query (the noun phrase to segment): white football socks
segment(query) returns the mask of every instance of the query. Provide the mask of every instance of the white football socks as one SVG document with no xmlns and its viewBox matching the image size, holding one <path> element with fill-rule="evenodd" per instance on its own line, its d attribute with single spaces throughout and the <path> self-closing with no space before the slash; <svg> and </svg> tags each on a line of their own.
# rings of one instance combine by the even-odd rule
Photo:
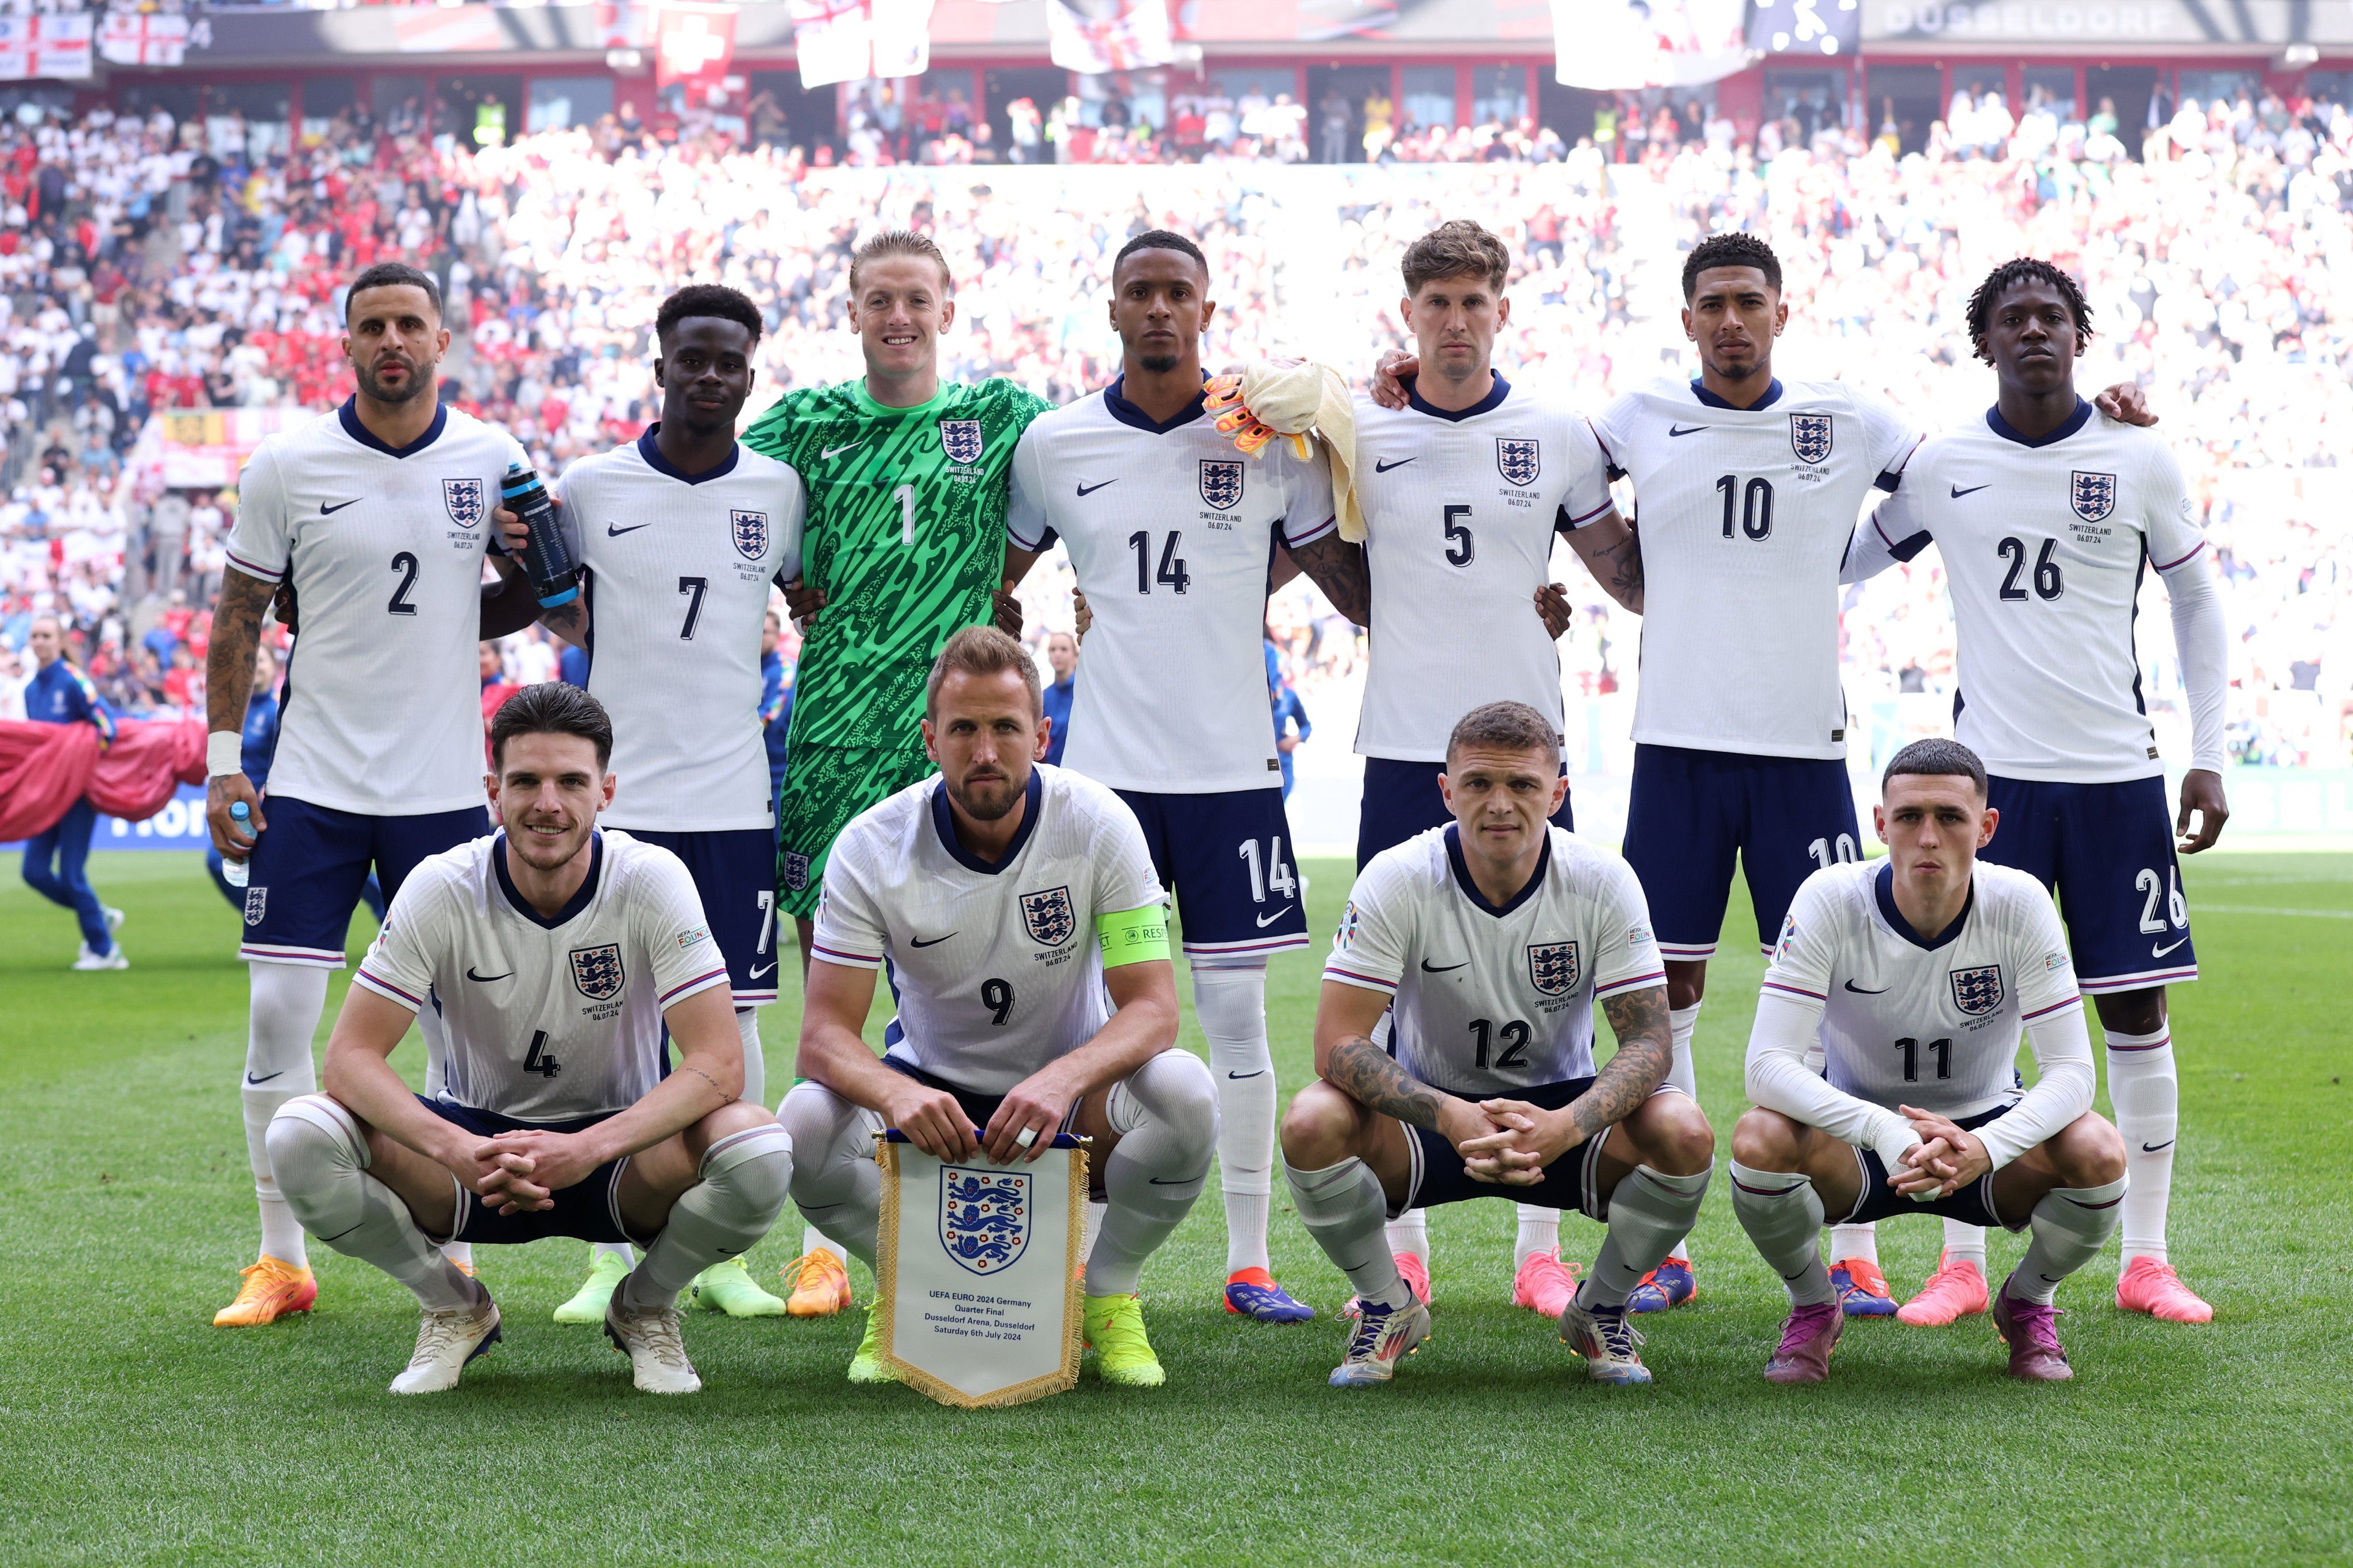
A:
<svg viewBox="0 0 2353 1568">
<path fill-rule="evenodd" d="M 765 1059 L 759 1029 L 757 1008 L 737 1008 L 735 1015 L 744 1058 L 744 1089 L 739 1098 L 746 1102 L 766 1109 L 765 1098 Z"/>
<path fill-rule="evenodd" d="M 1559 1211 L 1535 1205 L 1516 1204 L 1517 1221 L 1514 1259 L 1514 1277 L 1530 1256 L 1557 1251 L 1559 1241 Z"/>
<path fill-rule="evenodd" d="M 1832 1266 L 1853 1258 L 1878 1267 L 1875 1224 L 1833 1226 L 1831 1229 L 1831 1240 L 1830 1260 Z"/>
<path fill-rule="evenodd" d="M 1329 1167 L 1303 1171 L 1284 1161 L 1285 1173 L 1302 1225 L 1347 1278 L 1362 1300 L 1390 1309 L 1405 1305 L 1410 1292 L 1398 1268 L 1383 1231 L 1387 1202 L 1378 1179 L 1361 1159 L 1353 1156 Z"/>
<path fill-rule="evenodd" d="M 2129 1035 L 2105 1030 L 2109 1090 L 2117 1129 L 2126 1144 L 2128 1187 L 2121 1209 L 2122 1255 L 2126 1263 L 2144 1256 L 2164 1263 L 2168 1258 L 2166 1230 L 2178 1129 L 2179 1084 L 2168 1024 L 2147 1035 Z"/>
<path fill-rule="evenodd" d="M 643 1258 L 619 1286 L 618 1298 L 623 1308 L 638 1311 L 675 1306 L 679 1293 L 704 1269 L 749 1250 L 772 1226 L 788 1196 L 793 1166 L 791 1140 L 779 1124 L 765 1122 L 722 1137 L 704 1153 L 698 1169 L 698 1181 L 678 1198 Z"/>
<path fill-rule="evenodd" d="M 255 961 L 248 963 L 249 1004 L 248 1047 L 240 1090 L 245 1131 L 261 1224 L 260 1252 L 296 1268 L 308 1267 L 303 1227 L 279 1191 L 268 1146 L 268 1131 L 278 1109 L 293 1097 L 314 1092 L 317 1087 L 311 1045 L 324 1005 L 332 973 L 324 967 Z"/>
<path fill-rule="evenodd" d="M 1958 1219 L 1947 1218 L 1943 1221 L 1945 1260 L 1951 1263 L 1969 1262 L 1975 1265 L 1982 1277 L 1988 1271 L 1986 1229 Z"/>
<path fill-rule="evenodd" d="M 1142 1265 L 1182 1223 L 1202 1191 L 1216 1143 L 1218 1121 L 1216 1089 L 1201 1059 L 1187 1052 L 1168 1050 L 1151 1059 L 1110 1090 L 1105 1114 L 1118 1139 L 1103 1168 L 1106 1202 L 1099 1233 L 1086 1255 L 1084 1289 L 1088 1296 L 1125 1295 L 1136 1291 Z"/>
<path fill-rule="evenodd" d="M 2013 1300 L 2049 1305 L 2060 1282 L 2090 1261 L 2116 1230 L 2127 1183 L 2121 1179 L 2096 1187 L 2083 1189 L 2052 1189 L 2031 1210 L 2031 1241 L 2024 1258 L 2003 1289 Z"/>
<path fill-rule="evenodd" d="M 1397 1218 L 1387 1222 L 1385 1228 L 1388 1244 L 1392 1254 L 1410 1254 L 1418 1258 L 1426 1268 L 1431 1260 L 1426 1210 L 1416 1208 L 1407 1211 Z"/>
<path fill-rule="evenodd" d="M 797 1083 L 777 1107 L 777 1119 L 790 1137 L 793 1152 L 792 1199 L 807 1225 L 839 1241 L 854 1256 L 871 1267 L 874 1260 L 881 1202 L 881 1172 L 874 1157 L 873 1133 L 881 1128 L 881 1120 L 812 1080 Z"/>
<path fill-rule="evenodd" d="M 1577 1298 L 1584 1306 L 1622 1307 L 1641 1277 L 1662 1263 L 1676 1240 L 1686 1234 L 1699 1214 L 1713 1170 L 1684 1175 L 1667 1173 L 1641 1164 L 1620 1181 L 1609 1196 L 1606 1237 Z"/>
<path fill-rule="evenodd" d="M 1269 1267 L 1267 1237 L 1275 1144 L 1277 1089 L 1271 1067 L 1265 1019 L 1265 970 L 1262 963 L 1252 967 L 1192 968 L 1192 984 L 1197 1017 L 1206 1040 L 1219 1107 L 1218 1150 L 1228 1231 L 1227 1273 Z"/>
<path fill-rule="evenodd" d="M 1836 1298 L 1819 1247 L 1825 1210 L 1810 1177 L 1798 1173 L 1757 1171 L 1735 1160 L 1730 1164 L 1735 1215 L 1766 1261 L 1785 1282 L 1793 1306 L 1831 1304 Z"/>
<path fill-rule="evenodd" d="M 1670 1008 L 1672 1058 L 1666 1082 L 1679 1089 L 1698 1104 L 1695 1068 L 1692 1044 L 1696 1024 L 1703 1004 L 1695 1003 L 1688 1008 Z M 1662 1261 L 1668 1259 L 1681 1260 L 1688 1268 L 1691 1258 L 1687 1236 L 1676 1238 Z"/>
<path fill-rule="evenodd" d="M 426 1098 L 437 1100 L 442 1098 L 446 1081 L 448 1043 L 446 1025 L 435 1008 L 427 1007 L 417 1013 L 417 1025 L 427 1051 Z M 463 1269 L 470 1271 L 473 1266 L 473 1246 L 459 1239 L 442 1243 L 440 1249 L 445 1257 Z"/>
<path fill-rule="evenodd" d="M 336 1251 L 375 1265 L 411 1289 L 426 1310 L 451 1310 L 471 1306 L 480 1299 L 479 1288 L 451 1263 L 417 1226 L 403 1199 L 367 1173 L 372 1160 L 357 1121 L 332 1098 L 314 1093 L 293 1097 L 281 1106 L 268 1130 L 267 1147 L 286 1201 L 307 1228 Z"/>
</svg>

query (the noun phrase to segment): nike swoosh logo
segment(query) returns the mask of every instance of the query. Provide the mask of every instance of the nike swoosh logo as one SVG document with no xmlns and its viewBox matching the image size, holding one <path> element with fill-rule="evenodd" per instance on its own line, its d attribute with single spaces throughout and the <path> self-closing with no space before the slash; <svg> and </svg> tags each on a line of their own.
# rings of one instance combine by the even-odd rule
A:
<svg viewBox="0 0 2353 1568">
<path fill-rule="evenodd" d="M 1076 486 L 1076 495 L 1082 499 L 1119 481 L 1114 480 L 1103 481 L 1092 486 L 1081 485 Z"/>
<path fill-rule="evenodd" d="M 2162 958 L 2184 944 L 2190 939 L 2184 937 L 2168 945 L 2153 949 L 2153 958 Z"/>
<path fill-rule="evenodd" d="M 618 537 L 652 525 L 646 523 L 624 528 L 608 524 L 607 532 L 608 537 Z"/>
<path fill-rule="evenodd" d="M 2177 1140 L 2168 1140 L 2165 1142 L 2158 1145 L 2142 1144 L 2142 1151 L 2146 1152 L 2160 1152 L 2172 1146 Z"/>
<path fill-rule="evenodd" d="M 1685 427 L 1671 426 L 1669 433 L 1670 437 L 1676 437 L 1711 428 L 1707 426 L 1696 426 Z"/>
<path fill-rule="evenodd" d="M 269 1075 L 256 1077 L 248 1072 L 246 1077 L 247 1084 L 259 1086 L 283 1075 L 284 1069 Z"/>
<path fill-rule="evenodd" d="M 1443 973 L 1467 966 L 1468 961 L 1443 966 L 1436 966 L 1430 964 L 1426 959 L 1420 962 L 1420 969 L 1426 973 Z"/>
<path fill-rule="evenodd" d="M 467 978 L 472 981 L 489 983 L 511 977 L 514 972 L 507 972 L 501 974 L 491 976 L 480 975 L 470 965 L 466 973 Z"/>
<path fill-rule="evenodd" d="M 1989 484 L 1982 484 L 1964 489 L 1957 486 L 1950 486 L 1950 499 L 1959 499 L 1987 488 Z"/>
<path fill-rule="evenodd" d="M 1393 462 L 1384 462 L 1377 459 L 1376 473 L 1385 473 L 1396 468 L 1401 467 L 1418 459 L 1410 457 Z"/>
<path fill-rule="evenodd" d="M 825 448 L 821 453 L 821 460 L 830 460 L 840 454 L 853 449 L 862 443 L 855 442 L 842 446 Z"/>
<path fill-rule="evenodd" d="M 922 948 L 938 944 L 953 938 L 957 932 L 953 931 L 940 938 L 925 940 L 922 939 L 911 939 L 911 947 Z"/>
<path fill-rule="evenodd" d="M 359 500 L 364 498 L 354 498 L 353 500 L 330 506 L 322 501 L 320 510 L 322 515 L 331 515 L 352 505 L 357 504 Z"/>
<path fill-rule="evenodd" d="M 1257 917 L 1256 924 L 1259 929 L 1263 929 L 1275 921 L 1282 919 L 1293 911 L 1288 906 L 1270 915 Z"/>
<path fill-rule="evenodd" d="M 1801 1269 L 1795 1273 L 1784 1275 L 1785 1280 L 1793 1282 L 1803 1278 L 1810 1270 Z"/>
<path fill-rule="evenodd" d="M 1880 988 L 1876 990 L 1870 990 L 1855 986 L 1850 979 L 1844 983 L 1844 989 L 1849 992 L 1860 994 L 1883 994 L 1890 988 Z"/>
<path fill-rule="evenodd" d="M 747 978 L 756 980 L 774 971 L 776 966 L 776 963 L 773 961 L 766 965 L 756 967 L 749 971 Z"/>
<path fill-rule="evenodd" d="M 1192 1184 L 1192 1181 L 1198 1181 L 1198 1178 L 1189 1180 L 1186 1179 L 1166 1180 L 1159 1178 L 1148 1178 L 1149 1184 L 1178 1185 L 1187 1184 Z"/>
<path fill-rule="evenodd" d="M 2063 1283 L 2065 1277 L 2055 1278 L 2043 1274 L 2038 1274 L 2043 1281 L 2054 1284 L 2054 1285 Z"/>
<path fill-rule="evenodd" d="M 1270 1069 L 1259 1069 L 1251 1073 L 1244 1074 L 1229 1071 L 1229 1080 L 1239 1080 L 1250 1079 L 1260 1076 L 1264 1076 Z"/>
</svg>

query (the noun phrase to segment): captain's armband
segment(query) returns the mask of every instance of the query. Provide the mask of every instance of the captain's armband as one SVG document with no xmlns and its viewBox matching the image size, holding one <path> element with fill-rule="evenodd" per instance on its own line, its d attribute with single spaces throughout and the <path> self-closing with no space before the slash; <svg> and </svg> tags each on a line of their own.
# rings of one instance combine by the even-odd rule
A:
<svg viewBox="0 0 2353 1568">
<path fill-rule="evenodd" d="M 1157 903 L 1133 910 L 1103 913 L 1097 917 L 1096 925 L 1103 966 L 1106 970 L 1134 963 L 1170 959 L 1166 906 Z"/>
</svg>

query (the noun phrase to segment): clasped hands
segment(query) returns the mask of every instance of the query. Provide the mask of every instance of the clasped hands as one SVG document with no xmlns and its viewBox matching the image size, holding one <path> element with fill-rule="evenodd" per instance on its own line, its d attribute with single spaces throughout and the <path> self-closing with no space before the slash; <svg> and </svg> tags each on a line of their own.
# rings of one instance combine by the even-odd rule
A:
<svg viewBox="0 0 2353 1568">
<path fill-rule="evenodd" d="M 1474 1180 L 1496 1184 L 1531 1186 L 1544 1182 L 1547 1166 L 1585 1140 L 1570 1110 L 1547 1110 L 1521 1100 L 1497 1098 L 1475 1102 L 1456 1099 L 1446 1101 L 1440 1110 L 1439 1129 L 1462 1157 L 1466 1173 Z"/>
<path fill-rule="evenodd" d="M 1905 1152 L 1897 1169 L 1888 1172 L 1891 1187 L 1909 1199 L 1924 1203 L 1947 1197 L 1985 1175 L 1993 1166 L 1983 1142 L 1943 1115 L 1900 1105 L 1897 1112 L 1907 1120 L 1918 1142 Z"/>
<path fill-rule="evenodd" d="M 512 1130 L 483 1141 L 461 1142 L 441 1159 L 487 1205 L 501 1215 L 546 1210 L 554 1206 L 554 1194 L 585 1180 L 607 1157 L 583 1134 L 568 1134 L 542 1130 Z"/>
</svg>

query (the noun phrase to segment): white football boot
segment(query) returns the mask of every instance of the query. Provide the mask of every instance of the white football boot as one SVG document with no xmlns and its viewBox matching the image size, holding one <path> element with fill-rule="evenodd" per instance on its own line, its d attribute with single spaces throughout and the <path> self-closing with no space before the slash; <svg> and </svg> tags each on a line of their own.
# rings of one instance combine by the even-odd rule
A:
<svg viewBox="0 0 2353 1568">
<path fill-rule="evenodd" d="M 389 1391 L 402 1395 L 443 1392 L 457 1385 L 462 1367 L 485 1352 L 501 1338 L 500 1312 L 485 1290 L 476 1304 L 450 1310 L 423 1310 L 415 1350 L 406 1369 L 389 1384 Z"/>
<path fill-rule="evenodd" d="M 681 1315 L 673 1306 L 632 1311 L 622 1305 L 620 1290 L 616 1290 L 603 1319 L 607 1336 L 632 1363 L 636 1388 L 646 1393 L 668 1394 L 697 1393 L 703 1386 L 682 1349 Z"/>
</svg>

